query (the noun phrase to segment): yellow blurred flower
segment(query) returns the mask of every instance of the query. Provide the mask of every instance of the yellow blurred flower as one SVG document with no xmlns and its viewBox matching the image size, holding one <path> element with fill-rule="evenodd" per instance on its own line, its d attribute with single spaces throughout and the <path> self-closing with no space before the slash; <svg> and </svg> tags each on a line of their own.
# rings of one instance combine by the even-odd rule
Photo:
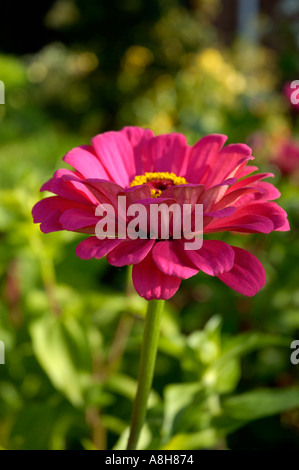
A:
<svg viewBox="0 0 299 470">
<path fill-rule="evenodd" d="M 146 67 L 154 61 L 154 57 L 151 51 L 147 48 L 138 45 L 134 45 L 127 50 L 124 57 L 122 65 L 125 72 L 136 75 L 143 73 Z"/>
<path fill-rule="evenodd" d="M 152 132 L 161 134 L 170 132 L 173 130 L 173 126 L 174 124 L 171 116 L 167 113 L 163 111 L 159 111 L 153 118 L 150 123 L 150 128 L 154 131 Z"/>
</svg>

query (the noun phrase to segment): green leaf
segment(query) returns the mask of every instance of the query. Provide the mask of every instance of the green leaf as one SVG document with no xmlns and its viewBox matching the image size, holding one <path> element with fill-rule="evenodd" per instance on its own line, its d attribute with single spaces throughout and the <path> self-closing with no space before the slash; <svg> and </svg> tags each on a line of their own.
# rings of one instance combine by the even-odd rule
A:
<svg viewBox="0 0 299 470">
<path fill-rule="evenodd" d="M 69 317 L 56 317 L 53 315 L 46 315 L 34 322 L 30 328 L 34 352 L 40 364 L 56 388 L 60 391 L 75 405 L 83 405 L 83 393 L 91 371 L 91 362 L 89 346 L 86 334 L 82 325 L 79 324 L 75 318 Z"/>
<path fill-rule="evenodd" d="M 269 346 L 273 346 L 288 347 L 289 349 L 290 342 L 289 338 L 284 338 L 272 335 L 265 334 L 261 333 L 251 332 L 247 332 L 249 333 L 244 333 L 237 336 L 228 340 L 223 348 L 223 351 L 220 357 L 214 362 L 213 367 L 222 368 L 224 364 L 233 359 L 239 358 L 246 354 L 258 349 Z"/>
<path fill-rule="evenodd" d="M 152 436 L 151 432 L 147 424 L 148 423 L 145 423 L 141 431 L 138 443 L 138 445 L 136 450 L 143 450 L 147 448 L 151 442 Z M 113 446 L 113 450 L 121 450 L 126 449 L 128 440 L 129 438 L 130 429 L 127 427 L 120 436 L 115 445 Z"/>
<path fill-rule="evenodd" d="M 218 438 L 216 431 L 213 429 L 207 429 L 196 433 L 178 434 L 169 440 L 167 444 L 162 447 L 162 450 L 194 450 L 214 447 L 216 445 Z"/>
<path fill-rule="evenodd" d="M 163 429 L 162 433 L 164 437 L 168 439 L 172 432 L 174 425 L 176 419 L 179 418 L 179 414 L 181 414 L 183 410 L 188 408 L 192 404 L 197 393 L 202 390 L 202 385 L 199 383 L 190 383 L 186 384 L 176 384 L 170 385 L 166 387 L 164 395 L 165 400 L 165 409 Z"/>
<path fill-rule="evenodd" d="M 267 389 L 262 389 L 223 399 L 222 406 L 224 414 L 235 419 L 250 421 L 268 416 L 274 415 L 295 408 L 299 407 L 299 387 L 291 387 L 293 388 L 275 390 Z"/>
<path fill-rule="evenodd" d="M 236 360 L 230 360 L 223 364 L 222 368 L 217 370 L 217 373 L 214 378 L 214 384 L 213 381 L 213 375 L 209 376 L 209 371 L 204 374 L 203 380 L 205 385 L 209 385 L 209 379 L 211 382 L 211 386 L 216 392 L 221 394 L 230 392 L 234 391 L 240 379 L 241 375 L 241 370 L 240 361 Z"/>
</svg>

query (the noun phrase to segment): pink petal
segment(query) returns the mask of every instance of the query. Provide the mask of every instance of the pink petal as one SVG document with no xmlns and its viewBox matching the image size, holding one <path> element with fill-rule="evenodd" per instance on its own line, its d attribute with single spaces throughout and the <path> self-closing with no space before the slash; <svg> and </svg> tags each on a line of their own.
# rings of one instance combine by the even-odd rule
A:
<svg viewBox="0 0 299 470">
<path fill-rule="evenodd" d="M 241 169 L 236 173 L 235 177 L 237 178 L 241 178 L 248 175 L 257 170 L 258 170 L 258 167 L 256 166 L 251 165 L 247 165 Z"/>
<path fill-rule="evenodd" d="M 285 211 L 279 206 L 274 202 L 267 202 L 265 203 L 254 203 L 246 206 L 238 211 L 239 214 L 244 213 L 256 215 L 260 215 L 266 217 L 273 222 L 274 230 L 284 225 L 287 219 L 287 215 Z"/>
<path fill-rule="evenodd" d="M 150 163 L 147 166 L 146 171 L 163 172 L 174 172 L 177 176 L 181 175 L 181 170 L 184 164 L 187 148 L 187 143 L 184 135 L 176 133 L 171 133 L 157 136 L 145 142 L 143 146 L 143 149 Z"/>
<path fill-rule="evenodd" d="M 272 201 L 280 197 L 281 195 L 280 191 L 272 184 L 270 183 L 261 181 L 261 182 L 256 183 L 254 187 L 258 189 L 261 192 L 254 195 L 253 194 L 253 199 L 254 199 L 259 202 L 265 201 Z"/>
<path fill-rule="evenodd" d="M 83 228 L 91 226 L 95 226 L 99 220 L 99 217 L 95 217 L 94 211 L 89 211 L 73 208 L 75 209 L 70 209 L 66 211 L 61 215 L 59 220 L 64 230 L 73 231 Z"/>
<path fill-rule="evenodd" d="M 84 184 L 84 180 L 74 172 L 69 170 L 62 169 L 57 171 L 56 171 L 53 177 L 41 187 L 41 191 L 49 191 L 60 196 L 64 198 L 83 203 L 88 204 L 93 204 L 97 201 L 93 195 Z"/>
<path fill-rule="evenodd" d="M 250 214 L 239 217 L 234 217 L 235 213 L 233 216 L 222 219 L 215 219 L 205 227 L 205 233 L 211 233 L 223 231 L 232 231 L 248 233 L 271 233 L 274 229 L 274 225 L 272 221 L 268 218 L 263 216 Z"/>
<path fill-rule="evenodd" d="M 190 250 L 186 250 L 186 254 L 195 266 L 200 270 L 204 272 L 209 275 L 216 276 L 223 272 L 230 271 L 234 263 L 234 252 L 231 246 L 221 241 L 215 240 L 204 240 L 202 246 L 199 250 L 195 251 Z"/>
<path fill-rule="evenodd" d="M 137 126 L 126 126 L 122 128 L 120 132 L 124 134 L 134 148 L 139 146 L 138 145 L 144 140 L 148 140 L 155 136 L 154 135 L 153 131 L 149 129 L 145 129 Z"/>
<path fill-rule="evenodd" d="M 144 129 L 139 127 L 127 126 L 122 129 L 121 131 L 126 137 L 130 143 L 133 149 L 134 154 L 136 174 L 141 176 L 146 171 L 146 167 L 145 156 L 142 151 L 142 147 L 145 141 L 150 139 L 155 136 L 152 131 L 148 129 Z"/>
<path fill-rule="evenodd" d="M 113 182 L 103 180 L 91 179 L 87 179 L 84 183 L 88 189 L 94 196 L 96 198 L 97 204 L 101 203 L 102 204 L 111 204 L 115 207 L 117 207 L 117 195 L 124 190 L 123 188 L 117 184 Z"/>
<path fill-rule="evenodd" d="M 231 188 L 229 188 L 226 194 L 214 205 L 213 210 L 218 210 L 224 208 L 233 204 L 235 206 L 241 205 L 241 202 L 239 205 L 239 200 L 244 201 L 245 201 L 247 197 L 249 198 L 254 197 L 255 193 L 260 194 L 260 190 L 258 188 L 250 187 L 245 187 L 247 188 L 242 188 L 231 191 L 230 192 Z"/>
<path fill-rule="evenodd" d="M 75 208 L 82 209 L 86 209 L 86 205 L 80 204 L 76 202 L 67 200 L 58 196 L 52 196 L 42 200 L 35 204 L 32 210 L 33 219 L 34 223 L 41 223 L 40 229 L 43 233 L 47 233 L 61 230 L 63 229 L 59 219 L 62 213 L 67 210 Z"/>
<path fill-rule="evenodd" d="M 137 240 L 125 240 L 110 252 L 107 257 L 107 260 L 111 265 L 120 267 L 127 265 L 136 264 L 142 261 L 147 255 L 152 248 L 156 240 L 135 239 Z"/>
<path fill-rule="evenodd" d="M 232 187 L 228 189 L 228 193 L 235 190 L 246 187 L 253 187 L 255 183 L 256 183 L 265 178 L 272 177 L 274 177 L 273 173 L 258 173 L 260 174 L 253 175 L 251 176 L 238 181 Z"/>
<path fill-rule="evenodd" d="M 229 216 L 233 214 L 236 210 L 236 208 L 234 207 L 224 207 L 223 209 L 219 209 L 214 211 L 206 212 L 203 214 L 205 217 L 218 218 L 224 218 Z"/>
<path fill-rule="evenodd" d="M 44 221 L 48 217 L 50 212 L 55 211 L 60 211 L 61 207 L 69 209 L 73 207 L 73 203 L 71 201 L 67 201 L 63 199 L 58 196 L 52 196 L 41 200 L 35 204 L 32 210 L 33 219 L 34 223 L 40 223 Z"/>
<path fill-rule="evenodd" d="M 186 279 L 198 273 L 198 270 L 187 255 L 183 247 L 183 244 L 181 240 L 173 240 L 169 241 L 165 240 L 156 243 L 153 249 L 152 255 L 155 262 L 158 268 L 165 274 L 171 276 L 175 276 L 182 279 Z"/>
<path fill-rule="evenodd" d="M 166 275 L 159 270 L 154 261 L 150 252 L 145 259 L 138 264 L 134 265 L 132 275 L 134 287 L 139 295 L 147 300 L 158 299 L 162 299 L 166 300 L 172 297 L 176 293 L 182 280 L 176 277 Z"/>
<path fill-rule="evenodd" d="M 244 232 L 256 232 L 269 233 L 272 231 L 284 226 L 287 216 L 284 210 L 274 202 L 267 202 L 265 203 L 256 203 L 247 205 L 240 208 L 231 216 L 221 220 L 215 219 L 207 226 L 206 231 L 208 233 L 215 231 L 226 230 L 232 230 Z"/>
<path fill-rule="evenodd" d="M 228 272 L 218 275 L 219 279 L 234 290 L 246 296 L 254 296 L 264 285 L 266 281 L 266 276 L 264 268 L 258 259 L 250 253 L 240 248 L 232 247 L 235 253 L 235 259 L 233 268 Z"/>
<path fill-rule="evenodd" d="M 194 150 L 190 154 L 190 163 L 192 160 L 193 152 L 196 157 L 199 172 L 196 171 L 196 162 L 190 165 L 190 170 L 188 173 L 188 182 L 195 182 L 193 177 L 200 178 L 196 180 L 204 185 L 208 188 L 223 182 L 224 180 L 235 176 L 246 164 L 249 160 L 254 158 L 251 155 L 251 149 L 247 146 L 243 144 L 232 144 L 220 149 L 224 142 L 224 136 L 220 136 L 215 140 L 215 136 L 207 136 L 206 139 L 210 139 L 212 145 L 214 139 L 214 146 L 208 146 L 208 152 L 203 156 L 195 151 L 198 144 L 200 149 L 200 142 L 194 146 Z M 193 173 L 192 177 L 192 170 L 194 169 Z"/>
<path fill-rule="evenodd" d="M 73 149 L 68 152 L 63 158 L 64 161 L 75 168 L 78 171 L 86 178 L 96 178 L 101 179 L 110 180 L 110 177 L 104 166 L 94 153 L 91 146 L 81 146 Z"/>
<path fill-rule="evenodd" d="M 150 189 L 148 185 L 143 185 L 139 186 L 134 186 L 130 188 L 127 188 L 118 194 L 120 196 L 124 196 L 126 197 L 126 201 L 127 207 L 132 204 L 139 202 L 143 200 L 147 200 L 151 198 L 151 193 Z"/>
<path fill-rule="evenodd" d="M 221 183 L 207 189 L 202 195 L 199 199 L 198 203 L 199 203 L 203 204 L 203 208 L 204 212 L 208 211 L 212 208 L 214 204 L 218 203 L 227 190 L 230 185 L 235 183 L 237 181 L 233 178 L 226 180 Z"/>
<path fill-rule="evenodd" d="M 290 230 L 290 226 L 288 220 L 286 220 L 284 224 L 278 228 L 274 230 L 279 231 L 288 231 Z"/>
<path fill-rule="evenodd" d="M 54 212 L 43 222 L 40 225 L 40 229 L 42 233 L 47 234 L 52 232 L 61 231 L 62 229 L 61 223 L 59 222 L 60 212 L 57 211 L 56 213 Z"/>
<path fill-rule="evenodd" d="M 122 240 L 114 239 L 110 239 L 100 240 L 96 237 L 89 237 L 78 244 L 76 248 L 76 252 L 77 256 L 85 260 L 93 258 L 99 259 L 103 257 L 119 244 L 123 241 Z"/>
<path fill-rule="evenodd" d="M 92 139 L 92 144 L 98 157 L 113 181 L 125 187 L 132 181 L 136 174 L 136 170 L 133 150 L 131 145 L 124 133 L 114 131 L 110 131 L 96 136 Z M 97 178 L 97 175 L 89 175 L 89 177 Z"/>
<path fill-rule="evenodd" d="M 53 182 L 53 180 L 60 180 L 65 176 L 75 176 L 81 178 L 79 173 L 75 171 L 62 168 L 64 169 L 59 169 L 56 171 L 51 179 L 44 183 L 40 189 L 41 193 L 43 191 L 51 191 L 51 187 Z"/>
<path fill-rule="evenodd" d="M 223 146 L 227 138 L 225 135 L 217 134 L 211 134 L 200 139 L 191 149 L 189 155 L 189 161 L 186 176 L 188 183 L 203 183 L 203 177 L 207 169 L 211 167 L 210 162 L 214 160 Z"/>
<path fill-rule="evenodd" d="M 245 191 L 238 199 L 234 204 L 237 207 L 242 207 L 250 205 L 253 203 L 262 203 L 270 201 L 280 197 L 280 193 L 272 184 L 265 182 L 259 182 L 254 184 L 252 188 L 243 188 L 235 191 Z M 228 199 L 233 193 L 233 192 L 228 194 Z"/>
<path fill-rule="evenodd" d="M 171 187 L 162 192 L 162 198 L 168 198 L 176 200 L 181 206 L 184 204 L 191 204 L 192 206 L 197 203 L 200 197 L 204 192 L 205 188 L 204 185 L 187 184 L 185 185 L 180 185 Z"/>
<path fill-rule="evenodd" d="M 222 182 L 225 179 L 234 177 L 239 170 L 244 166 L 245 166 L 248 160 L 252 159 L 251 154 L 251 149 L 247 145 L 243 144 L 230 144 L 223 148 L 216 157 L 210 163 L 211 167 L 208 167 L 203 177 L 202 183 L 208 188 Z"/>
</svg>

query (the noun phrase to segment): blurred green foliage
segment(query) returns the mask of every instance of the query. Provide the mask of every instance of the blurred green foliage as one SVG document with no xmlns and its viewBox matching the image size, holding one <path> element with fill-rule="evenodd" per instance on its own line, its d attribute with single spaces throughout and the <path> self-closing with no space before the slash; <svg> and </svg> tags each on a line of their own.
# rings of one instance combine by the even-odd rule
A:
<svg viewBox="0 0 299 470">
<path fill-rule="evenodd" d="M 150 127 L 157 133 L 176 131 L 185 133 L 190 144 L 209 132 L 227 133 L 230 142 L 240 142 L 262 136 L 267 146 L 256 145 L 256 162 L 263 171 L 271 169 L 270 157 L 276 137 L 299 134 L 299 123 L 281 92 L 282 79 L 299 79 L 287 74 L 294 71 L 282 50 L 279 56 L 273 48 L 261 46 L 257 49 L 237 42 L 229 47 L 222 43 L 215 22 L 221 12 L 221 2 L 216 0 L 187 2 L 154 0 L 150 6 L 138 0 L 104 2 L 57 0 L 44 17 L 46 26 L 57 32 L 57 38 L 35 53 L 21 55 L 0 53 L 0 77 L 6 87 L 6 105 L 0 105 L 0 339 L 5 343 L 6 365 L 0 365 L 0 446 L 5 449 L 98 449 L 124 447 L 133 403 L 146 302 L 133 293 L 125 271 L 110 267 L 105 260 L 82 261 L 75 256 L 75 247 L 82 237 L 68 232 L 43 235 L 32 222 L 31 210 L 38 197 L 39 186 L 61 165 L 61 157 L 72 147 L 89 142 L 92 136 L 107 129 L 131 125 Z M 275 183 L 282 192 L 281 204 L 289 214 L 292 232 L 248 236 L 226 235 L 225 241 L 245 247 L 261 259 L 267 271 L 267 285 L 254 299 L 241 297 L 218 281 L 203 274 L 184 282 L 179 292 L 167 305 L 163 320 L 159 351 L 147 422 L 142 434 L 140 448 L 162 449 L 245 448 L 298 448 L 299 412 L 299 384 L 298 367 L 290 363 L 290 343 L 299 336 L 299 245 L 298 182 L 282 177 L 276 167 Z"/>
</svg>

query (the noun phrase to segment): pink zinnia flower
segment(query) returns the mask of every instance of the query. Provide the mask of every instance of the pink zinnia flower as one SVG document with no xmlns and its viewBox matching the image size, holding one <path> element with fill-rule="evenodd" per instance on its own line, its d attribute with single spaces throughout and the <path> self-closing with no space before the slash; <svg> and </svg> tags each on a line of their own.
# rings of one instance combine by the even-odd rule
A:
<svg viewBox="0 0 299 470">
<path fill-rule="evenodd" d="M 299 168 L 299 144 L 295 141 L 291 139 L 285 139 L 278 143 L 275 154 L 272 160 L 279 168 L 283 175 L 290 175 L 295 173 Z"/>
<path fill-rule="evenodd" d="M 167 299 L 173 296 L 178 289 L 182 279 L 186 279 L 202 271 L 209 275 L 216 276 L 229 287 L 246 296 L 254 296 L 265 283 L 265 271 L 258 259 L 247 251 L 220 241 L 205 238 L 216 232 L 230 231 L 246 233 L 269 233 L 275 230 L 283 231 L 290 230 L 285 211 L 272 201 L 281 195 L 272 184 L 261 180 L 273 175 L 269 173 L 249 175 L 258 168 L 246 164 L 253 159 L 249 146 L 242 144 L 233 144 L 223 147 L 227 136 L 215 134 L 204 137 L 193 146 L 188 146 L 184 136 L 176 133 L 154 136 L 152 131 L 134 127 L 127 127 L 118 132 L 107 132 L 93 137 L 91 146 L 74 147 L 63 159 L 76 170 L 60 169 L 41 189 L 57 194 L 37 202 L 33 210 L 34 222 L 41 223 L 40 229 L 45 233 L 63 230 L 75 231 L 93 235 L 80 242 L 75 251 L 80 258 L 86 259 L 107 257 L 108 262 L 115 266 L 133 265 L 133 283 L 139 295 L 147 299 Z M 184 248 L 185 240 L 133 239 L 99 239 L 95 236 L 95 227 L 100 218 L 95 216 L 95 208 L 101 203 L 108 203 L 116 206 L 117 195 L 125 195 L 130 204 L 136 202 L 141 203 L 148 207 L 153 202 L 188 204 L 203 204 L 203 227 L 204 237 L 202 249 L 187 252 Z"/>
</svg>

